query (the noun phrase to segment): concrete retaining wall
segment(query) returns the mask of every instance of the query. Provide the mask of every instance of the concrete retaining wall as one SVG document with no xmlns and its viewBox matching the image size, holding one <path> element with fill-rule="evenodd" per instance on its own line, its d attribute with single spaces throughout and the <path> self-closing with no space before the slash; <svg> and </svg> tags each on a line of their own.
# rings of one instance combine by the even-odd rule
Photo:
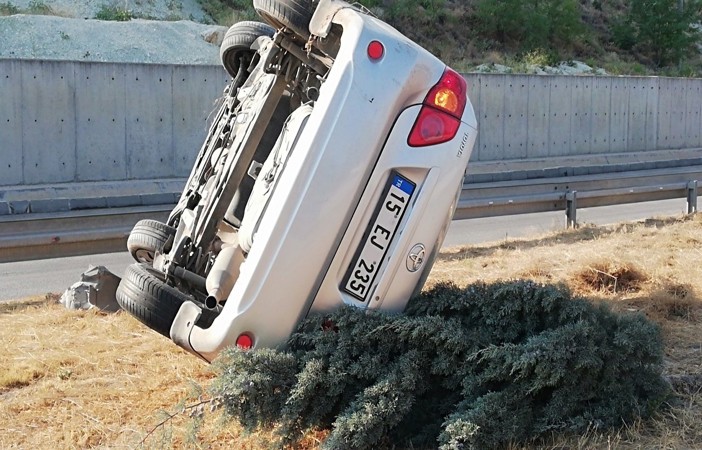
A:
<svg viewBox="0 0 702 450">
<path fill-rule="evenodd" d="M 180 66 L 15 60 L 0 60 L 0 186 L 19 187 L 46 184 L 181 178 L 187 176 L 206 132 L 206 120 L 228 80 L 226 72 L 219 66 Z M 657 152 L 664 150 L 702 147 L 702 80 L 641 77 L 590 77 L 466 74 L 480 129 L 472 160 L 479 162 L 544 159 L 578 156 Z"/>
<path fill-rule="evenodd" d="M 683 79 L 648 77 L 592 77 L 480 74 L 466 75 L 469 85 L 470 97 L 478 115 L 479 133 L 473 156 L 474 161 L 492 161 L 643 152 L 702 147 L 702 79 Z"/>
<path fill-rule="evenodd" d="M 138 180 L 187 176 L 205 135 L 207 119 L 228 80 L 226 72 L 219 66 L 180 66 L 9 60 L 0 60 L 0 185 L 9 186 L 112 180 Z"/>
</svg>

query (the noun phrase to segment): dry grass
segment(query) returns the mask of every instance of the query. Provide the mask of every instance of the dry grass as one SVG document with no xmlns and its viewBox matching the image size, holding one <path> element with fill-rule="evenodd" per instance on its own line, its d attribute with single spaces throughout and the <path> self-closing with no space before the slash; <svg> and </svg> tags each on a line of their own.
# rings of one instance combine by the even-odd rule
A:
<svg viewBox="0 0 702 450">
<path fill-rule="evenodd" d="M 596 300 L 609 302 L 617 309 L 640 310 L 666 327 L 668 321 L 679 319 L 696 321 L 702 308 L 702 266 L 698 263 L 702 258 L 702 216 L 689 216 L 665 219 L 654 219 L 635 224 L 623 224 L 611 227 L 585 227 L 529 239 L 511 240 L 470 247 L 457 247 L 441 253 L 429 283 L 441 280 L 452 280 L 460 284 L 481 280 L 489 282 L 504 279 L 527 278 L 546 283 L 564 283 L 575 293 Z"/>
<path fill-rule="evenodd" d="M 84 312 L 68 311 L 56 302 L 56 297 L 4 304 L 0 308 L 0 448 L 37 449 L 52 447 L 58 449 L 107 448 L 136 448 L 141 440 L 161 419 L 164 411 L 175 412 L 179 404 L 190 396 L 193 384 L 206 385 L 213 376 L 209 367 L 135 321 L 125 314 L 106 315 L 90 311 Z M 147 440 L 145 448 L 191 447 L 185 443 L 189 423 L 185 416 L 179 416 Z M 238 446 L 240 433 L 236 426 L 217 430 L 214 423 L 203 429 L 211 440 L 220 440 L 238 448 L 258 448 L 255 441 L 247 440 Z"/>
<path fill-rule="evenodd" d="M 67 311 L 52 297 L 0 303 L 0 448 L 207 448 L 260 449 L 270 445 L 270 431 L 246 434 L 235 424 L 220 421 L 217 413 L 207 414 L 199 433 L 192 432 L 193 420 L 181 413 L 152 433 L 141 446 L 140 442 L 164 417 L 164 411 L 175 413 L 185 404 L 197 402 L 194 385 L 207 386 L 214 376 L 209 367 L 124 314 L 106 315 L 93 312 Z M 611 304 L 616 310 L 640 310 L 663 327 L 666 345 L 666 370 L 682 393 L 674 404 L 654 420 L 626 425 L 609 433 L 591 432 L 581 436 L 552 436 L 537 447 L 551 449 L 648 448 L 701 448 L 702 438 L 702 307 L 702 216 L 650 221 L 607 228 L 590 227 L 533 238 L 450 249 L 440 255 L 429 282 L 451 279 L 461 286 L 477 280 L 490 281 L 521 278 L 568 285 L 575 293 Z M 305 435 L 298 447 L 316 449 L 324 431 Z"/>
</svg>

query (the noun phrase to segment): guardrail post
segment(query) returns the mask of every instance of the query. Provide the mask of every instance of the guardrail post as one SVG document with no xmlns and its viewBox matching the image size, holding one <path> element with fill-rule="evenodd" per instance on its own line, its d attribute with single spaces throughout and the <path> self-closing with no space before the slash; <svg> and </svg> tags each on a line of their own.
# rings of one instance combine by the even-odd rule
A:
<svg viewBox="0 0 702 450">
<path fill-rule="evenodd" d="M 689 182 L 687 186 L 687 214 L 697 213 L 697 180 Z"/>
<path fill-rule="evenodd" d="M 576 213 L 577 209 L 577 191 L 573 191 L 566 193 L 566 228 L 575 228 L 577 225 Z"/>
</svg>

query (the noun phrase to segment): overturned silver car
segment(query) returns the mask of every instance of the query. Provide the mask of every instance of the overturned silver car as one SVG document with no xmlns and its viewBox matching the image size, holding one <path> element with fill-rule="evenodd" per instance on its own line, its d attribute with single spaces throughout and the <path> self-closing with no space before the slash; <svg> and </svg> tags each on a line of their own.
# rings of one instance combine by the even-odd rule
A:
<svg viewBox="0 0 702 450">
<path fill-rule="evenodd" d="M 286 341 L 300 320 L 312 312 L 327 312 L 345 304 L 369 310 L 402 311 L 410 297 L 422 287 L 451 220 L 477 132 L 476 120 L 463 77 L 393 28 L 363 11 L 340 0 L 254 0 L 255 8 L 267 23 L 242 22 L 229 29 L 220 52 L 224 67 L 233 77 L 178 203 L 165 224 L 149 220 L 138 222 L 129 238 L 128 248 L 138 262 L 128 268 L 116 294 L 121 306 L 147 325 L 209 362 L 225 347 L 236 345 L 245 348 L 275 346 Z"/>
</svg>

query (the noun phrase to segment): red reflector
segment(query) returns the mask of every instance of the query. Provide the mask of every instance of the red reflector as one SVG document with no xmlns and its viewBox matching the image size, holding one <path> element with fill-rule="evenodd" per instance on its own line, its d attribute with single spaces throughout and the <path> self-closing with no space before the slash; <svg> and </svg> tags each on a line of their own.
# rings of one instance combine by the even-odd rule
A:
<svg viewBox="0 0 702 450">
<path fill-rule="evenodd" d="M 367 48 L 367 53 L 370 59 L 375 61 L 381 59 L 384 54 L 384 47 L 382 43 L 375 40 L 370 42 Z"/>
<path fill-rule="evenodd" d="M 460 126 L 460 121 L 467 103 L 467 86 L 464 77 L 447 67 L 439 82 L 430 89 L 423 103 L 422 107 L 408 138 L 408 145 L 415 147 L 434 145 L 449 141 L 454 138 Z"/>
<path fill-rule="evenodd" d="M 240 335 L 239 335 L 236 341 L 236 345 L 241 349 L 246 350 L 251 349 L 253 346 L 253 340 L 251 336 L 247 334 L 242 334 Z"/>
</svg>

